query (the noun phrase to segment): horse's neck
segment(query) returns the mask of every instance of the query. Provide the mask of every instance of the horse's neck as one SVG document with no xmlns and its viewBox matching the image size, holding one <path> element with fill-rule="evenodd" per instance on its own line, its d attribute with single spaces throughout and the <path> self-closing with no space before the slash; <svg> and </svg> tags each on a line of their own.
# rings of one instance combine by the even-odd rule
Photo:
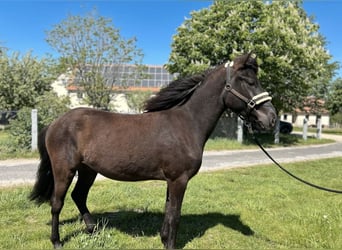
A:
<svg viewBox="0 0 342 250">
<path fill-rule="evenodd" d="M 224 110 L 224 105 L 223 100 L 221 95 L 224 87 L 223 76 L 219 74 L 223 73 L 218 71 L 215 75 L 209 76 L 208 80 L 202 84 L 204 85 L 195 91 L 195 92 L 189 100 L 184 106 L 188 111 L 190 115 L 191 119 L 192 126 L 196 128 L 196 132 L 200 134 L 200 140 L 203 140 L 203 144 L 204 144 L 214 129 L 218 121 Z"/>
</svg>

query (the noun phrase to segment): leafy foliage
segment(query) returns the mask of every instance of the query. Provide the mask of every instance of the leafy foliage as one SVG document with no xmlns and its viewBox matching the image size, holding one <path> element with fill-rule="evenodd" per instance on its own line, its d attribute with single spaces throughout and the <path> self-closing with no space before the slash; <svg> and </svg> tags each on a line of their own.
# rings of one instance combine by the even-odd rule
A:
<svg viewBox="0 0 342 250">
<path fill-rule="evenodd" d="M 50 85 L 55 76 L 50 60 L 46 59 L 39 59 L 28 53 L 21 57 L 19 53 L 14 53 L 10 56 L 5 53 L 1 53 L 0 56 L 0 110 L 18 110 L 24 107 L 34 107 L 37 98 L 51 89 Z"/>
<path fill-rule="evenodd" d="M 131 92 L 127 92 L 126 95 L 127 103 L 130 108 L 138 113 L 140 113 L 145 110 L 143 110 L 145 101 L 151 96 L 153 92 L 151 91 L 129 91 Z"/>
<path fill-rule="evenodd" d="M 342 78 L 338 78 L 331 84 L 331 88 L 330 93 L 328 97 L 328 108 L 332 115 L 334 115 L 340 113 L 342 114 Z"/>
<path fill-rule="evenodd" d="M 222 60 L 231 59 L 239 54 L 251 51 L 257 54 L 258 60 L 261 65 L 259 76 L 266 90 L 270 92 L 273 97 L 273 102 L 278 111 L 290 111 L 302 103 L 302 99 L 312 92 L 312 85 L 326 85 L 337 67 L 336 63 L 329 63 L 331 57 L 325 48 L 326 43 L 324 38 L 319 33 L 319 27 L 314 20 L 306 15 L 299 1 L 292 2 L 288 1 L 274 1 L 270 4 L 260 0 L 254 1 L 231 1 L 217 0 L 208 8 L 192 12 L 190 18 L 185 20 L 183 24 L 177 29 L 177 34 L 173 37 L 172 50 L 167 67 L 170 72 L 177 72 L 184 76 L 198 72 L 223 62 Z"/>
<path fill-rule="evenodd" d="M 128 76 L 139 80 L 139 75 L 142 71 L 141 62 L 143 55 L 140 49 L 135 46 L 136 38 L 125 39 L 120 36 L 119 30 L 114 27 L 111 20 L 98 15 L 94 12 L 83 16 L 69 16 L 60 23 L 55 25 L 53 29 L 47 32 L 47 41 L 61 56 L 60 61 L 65 65 L 64 68 L 70 68 L 74 70 L 75 77 L 77 86 L 86 93 L 86 102 L 96 108 L 109 109 L 114 86 L 124 86 Z M 128 63 L 132 63 L 136 65 L 134 72 L 120 73 L 123 65 Z"/>
<path fill-rule="evenodd" d="M 28 107 L 23 107 L 18 113 L 16 119 L 10 121 L 10 126 L 9 130 L 10 134 L 10 150 L 15 151 L 25 149 L 30 149 L 31 143 L 31 112 L 32 108 Z M 68 98 L 60 99 L 62 98 L 57 98 L 56 94 L 51 92 L 37 98 L 37 104 L 35 105 L 38 110 L 38 128 L 39 130 L 51 123 L 55 119 L 60 115 L 64 113 L 68 110 L 69 100 Z"/>
</svg>

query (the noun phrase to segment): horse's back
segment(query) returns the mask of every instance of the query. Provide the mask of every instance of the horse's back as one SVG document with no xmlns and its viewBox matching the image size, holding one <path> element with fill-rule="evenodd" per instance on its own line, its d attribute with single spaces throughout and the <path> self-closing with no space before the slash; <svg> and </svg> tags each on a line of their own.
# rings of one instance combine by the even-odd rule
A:
<svg viewBox="0 0 342 250">
<path fill-rule="evenodd" d="M 80 149 L 85 146 L 91 143 L 97 143 L 98 141 L 107 142 L 116 134 L 121 133 L 127 134 L 130 130 L 130 126 L 133 126 L 134 122 L 132 118 L 139 115 L 131 115 L 121 114 L 104 111 L 88 108 L 77 108 L 69 111 L 54 121 L 49 127 L 47 135 L 47 140 L 58 140 L 58 144 L 64 145 L 71 141 Z"/>
</svg>

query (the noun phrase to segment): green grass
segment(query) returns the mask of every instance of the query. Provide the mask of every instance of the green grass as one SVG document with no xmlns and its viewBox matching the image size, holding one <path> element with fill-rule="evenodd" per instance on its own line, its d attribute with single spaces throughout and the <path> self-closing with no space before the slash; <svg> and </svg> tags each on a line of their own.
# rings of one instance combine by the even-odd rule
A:
<svg viewBox="0 0 342 250">
<path fill-rule="evenodd" d="M 183 205 L 182 214 L 178 235 L 177 248 L 187 248 L 216 249 L 220 248 L 243 249 L 308 248 L 324 248 L 337 249 L 342 247 L 342 216 L 341 212 L 342 202 L 341 195 L 328 193 L 310 188 L 292 179 L 276 168 L 270 165 L 221 171 L 200 173 L 189 182 Z M 84 232 L 85 225 L 77 220 L 78 213 L 75 206 L 71 200 L 69 191 L 61 217 L 60 233 L 66 249 L 127 248 L 134 249 L 151 248 L 162 248 L 159 236 L 159 231 L 163 219 L 166 184 L 160 181 L 151 181 L 131 183 L 105 180 L 96 182 L 90 191 L 88 203 L 90 209 L 98 220 L 98 232 L 91 236 Z M 37 207 L 26 199 L 31 187 L 24 186 L 13 188 L 0 188 L 0 249 L 41 249 L 52 248 L 49 238 L 50 234 L 50 208 L 47 204 Z M 341 157 L 315 161 L 303 162 L 284 165 L 291 171 L 308 180 L 331 188 L 342 189 Z"/>
<path fill-rule="evenodd" d="M 292 134 L 288 135 L 280 134 L 280 140 L 279 144 L 274 144 L 274 138 L 272 134 L 260 134 L 256 136 L 263 146 L 267 148 L 281 147 L 300 146 L 330 143 L 335 142 L 330 139 L 317 139 L 312 137 L 308 137 L 307 140 L 303 140 L 300 136 Z M 247 135 L 249 136 L 245 136 L 243 143 L 239 143 L 237 140 L 233 140 L 222 138 L 209 139 L 205 146 L 205 150 L 233 150 L 250 149 L 254 149 L 258 148 L 251 136 Z"/>
<path fill-rule="evenodd" d="M 322 128 L 322 133 L 330 134 L 341 135 L 342 135 L 342 128 Z M 297 132 L 302 132 L 303 130 L 303 128 L 301 127 L 294 127 L 293 130 Z M 316 133 L 317 132 L 317 128 L 308 128 L 308 132 L 312 133 Z"/>
<path fill-rule="evenodd" d="M 342 135 L 342 128 L 323 128 L 322 131 L 324 133 L 331 134 Z M 316 130 L 315 131 L 316 133 Z"/>
<path fill-rule="evenodd" d="M 243 144 L 237 141 L 238 140 L 234 140 L 223 138 L 216 138 L 214 139 L 209 139 L 206 144 L 205 146 L 205 150 L 219 150 L 235 150 L 248 149 L 252 149 L 257 148 L 257 145 L 249 145 Z"/>
</svg>

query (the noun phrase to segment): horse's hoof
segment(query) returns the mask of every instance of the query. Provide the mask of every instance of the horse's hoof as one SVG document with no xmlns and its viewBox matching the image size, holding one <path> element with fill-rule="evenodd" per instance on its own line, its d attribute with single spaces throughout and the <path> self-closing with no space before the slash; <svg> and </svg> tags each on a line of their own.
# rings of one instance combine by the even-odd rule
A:
<svg viewBox="0 0 342 250">
<path fill-rule="evenodd" d="M 54 249 L 61 249 L 62 247 L 62 243 L 60 242 L 55 242 L 54 245 Z"/>
<path fill-rule="evenodd" d="M 86 230 L 89 234 L 93 234 L 96 230 L 96 225 L 94 224 L 90 224 L 92 225 L 88 225 L 86 226 Z"/>
</svg>

